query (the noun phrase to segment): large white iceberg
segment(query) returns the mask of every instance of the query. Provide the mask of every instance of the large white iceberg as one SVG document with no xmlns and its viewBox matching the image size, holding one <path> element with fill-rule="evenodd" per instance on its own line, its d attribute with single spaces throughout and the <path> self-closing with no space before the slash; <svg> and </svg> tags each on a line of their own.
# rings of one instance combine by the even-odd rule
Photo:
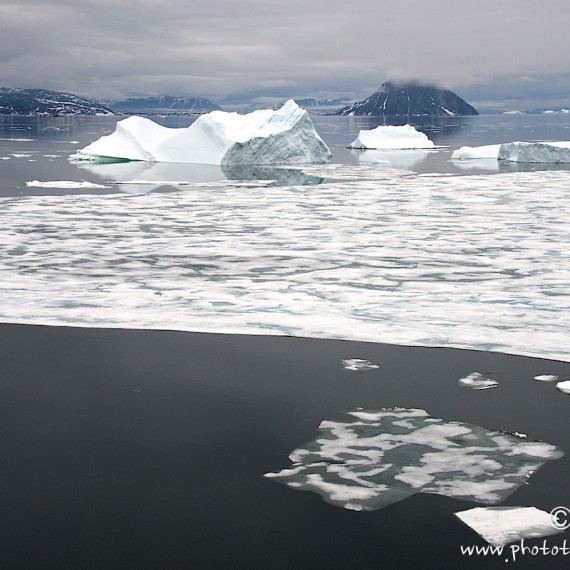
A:
<svg viewBox="0 0 570 570">
<path fill-rule="evenodd" d="M 205 164 L 215 165 L 254 164 L 258 165 L 323 163 L 330 159 L 331 152 L 317 133 L 307 112 L 299 107 L 293 100 L 288 100 L 280 110 L 259 110 L 246 115 L 216 111 L 201 116 L 187 128 L 170 128 L 162 126 L 146 118 L 133 116 L 118 122 L 114 133 L 100 138 L 70 157 L 75 160 L 98 160 L 105 159 Z"/>
<path fill-rule="evenodd" d="M 556 142 L 514 142 L 492 145 L 487 145 L 476 147 L 470 147 L 464 146 L 452 153 L 452 160 L 495 159 L 501 161 L 524 163 L 570 163 L 570 141 L 560 141 Z"/>
<path fill-rule="evenodd" d="M 417 130 L 412 125 L 406 125 L 402 126 L 379 126 L 370 130 L 360 130 L 357 139 L 349 144 L 347 148 L 368 149 L 425 149 L 434 148 L 434 143 L 423 133 Z"/>
</svg>

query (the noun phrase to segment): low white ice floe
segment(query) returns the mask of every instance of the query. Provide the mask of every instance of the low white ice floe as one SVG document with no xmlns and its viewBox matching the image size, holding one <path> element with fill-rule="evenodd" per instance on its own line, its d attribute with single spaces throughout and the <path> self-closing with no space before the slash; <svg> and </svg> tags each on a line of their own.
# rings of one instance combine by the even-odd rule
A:
<svg viewBox="0 0 570 570">
<path fill-rule="evenodd" d="M 570 379 L 566 381 L 558 382 L 556 385 L 557 389 L 562 392 L 566 394 L 570 394 Z"/>
<path fill-rule="evenodd" d="M 109 186 L 94 183 L 87 181 L 48 181 L 43 181 L 34 180 L 26 182 L 26 187 L 45 188 L 74 189 L 98 189 L 109 188 Z"/>
<path fill-rule="evenodd" d="M 100 138 L 70 157 L 74 160 L 92 160 L 111 159 L 219 165 L 224 164 L 293 164 L 324 163 L 330 159 L 331 152 L 316 131 L 307 111 L 300 108 L 293 100 L 288 100 L 280 110 L 259 110 L 246 115 L 216 111 L 201 116 L 187 128 L 170 128 L 162 126 L 146 118 L 133 116 L 118 122 L 114 133 Z"/>
<path fill-rule="evenodd" d="M 467 376 L 462 378 L 458 381 L 458 385 L 466 387 L 477 390 L 481 390 L 498 387 L 498 383 L 497 381 L 486 377 L 478 372 L 473 372 Z"/>
<path fill-rule="evenodd" d="M 562 457 L 564 451 L 552 445 L 465 423 L 430 417 L 426 411 L 419 409 L 392 408 L 379 410 L 358 409 L 347 413 L 351 417 L 346 421 L 322 421 L 319 427 L 320 434 L 314 439 L 292 452 L 289 457 L 293 465 L 278 472 L 266 473 L 265 477 L 281 482 L 294 489 L 316 492 L 327 502 L 343 508 L 360 511 L 376 510 L 402 500 L 416 493 L 430 493 L 488 504 L 497 504 L 521 486 L 544 462 Z"/>
<path fill-rule="evenodd" d="M 360 130 L 357 139 L 349 144 L 347 148 L 362 149 L 430 149 L 435 147 L 434 143 L 423 133 L 419 131 L 412 126 L 408 124 L 401 126 L 379 126 L 370 130 Z"/>
<path fill-rule="evenodd" d="M 361 359 L 353 358 L 355 359 L 346 359 L 342 360 L 342 365 L 346 370 L 357 371 L 361 371 L 380 368 L 379 366 L 370 362 L 369 360 Z"/>
<path fill-rule="evenodd" d="M 526 163 L 570 163 L 570 141 L 544 142 L 517 142 L 519 141 L 493 145 L 487 145 L 476 147 L 469 147 L 465 146 L 453 152 L 451 158 L 453 160 L 468 160 L 495 159 L 499 161 Z"/>
<path fill-rule="evenodd" d="M 498 547 L 524 539 L 540 538 L 553 535 L 563 531 L 553 526 L 550 513 L 534 507 L 522 507 L 509 506 L 505 507 L 478 507 L 468 510 L 455 513 L 458 518 L 472 529 L 491 545 Z"/>
<path fill-rule="evenodd" d="M 559 376 L 553 375 L 538 375 L 534 377 L 535 380 L 543 382 L 553 382 L 557 380 Z"/>
</svg>

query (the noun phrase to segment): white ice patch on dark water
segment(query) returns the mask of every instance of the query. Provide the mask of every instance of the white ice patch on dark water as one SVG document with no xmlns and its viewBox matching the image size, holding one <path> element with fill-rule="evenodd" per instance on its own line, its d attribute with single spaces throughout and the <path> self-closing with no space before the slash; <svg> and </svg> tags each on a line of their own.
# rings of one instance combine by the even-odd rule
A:
<svg viewBox="0 0 570 570">
<path fill-rule="evenodd" d="M 535 380 L 543 382 L 553 382 L 557 380 L 559 376 L 553 375 L 539 375 L 534 377 Z"/>
<path fill-rule="evenodd" d="M 401 171 L 360 166 L 328 165 L 303 167 L 305 175 L 325 178 L 325 183 L 309 186 L 246 187 L 231 180 L 215 185 L 187 186 L 173 193 L 0 197 L 0 318 L 1 322 L 97 327 L 139 328 L 250 334 L 270 334 L 343 339 L 411 345 L 458 347 L 570 360 L 566 331 L 570 330 L 570 251 L 567 246 L 570 215 L 566 172 L 558 171 L 428 178 Z"/>
<path fill-rule="evenodd" d="M 564 452 L 555 446 L 508 433 L 490 430 L 470 424 L 433 418 L 421 409 L 392 408 L 379 410 L 356 410 L 349 413 L 348 421 L 323 421 L 319 427 L 320 433 L 315 439 L 296 449 L 289 456 L 292 466 L 273 473 L 266 473 L 265 477 L 281 482 L 295 489 L 317 492 L 326 502 L 351 510 L 377 510 L 404 499 L 416 493 L 431 493 L 487 504 L 495 504 L 506 498 L 530 477 L 532 473 L 547 461 L 560 458 Z"/>
<path fill-rule="evenodd" d="M 558 382 L 556 385 L 557 389 L 562 392 L 566 394 L 570 394 L 570 379 L 566 381 Z"/>
<path fill-rule="evenodd" d="M 109 188 L 109 186 L 94 183 L 86 181 L 69 181 L 65 180 L 61 181 L 43 181 L 34 180 L 26 182 L 26 187 L 45 188 L 74 189 L 98 189 Z"/>
<path fill-rule="evenodd" d="M 556 534 L 562 531 L 553 527 L 550 513 L 533 507 L 479 507 L 454 514 L 490 544 L 497 547 L 525 539 L 539 538 Z"/>
<path fill-rule="evenodd" d="M 353 358 L 355 359 L 346 359 L 341 361 L 343 366 L 346 370 L 357 371 L 361 371 L 380 368 L 379 366 L 370 362 L 370 361 L 363 359 L 359 359 Z"/>
<path fill-rule="evenodd" d="M 496 380 L 488 378 L 481 374 L 477 372 L 473 372 L 467 376 L 460 379 L 457 383 L 461 386 L 470 388 L 476 390 L 481 390 L 498 387 L 498 383 Z"/>
</svg>

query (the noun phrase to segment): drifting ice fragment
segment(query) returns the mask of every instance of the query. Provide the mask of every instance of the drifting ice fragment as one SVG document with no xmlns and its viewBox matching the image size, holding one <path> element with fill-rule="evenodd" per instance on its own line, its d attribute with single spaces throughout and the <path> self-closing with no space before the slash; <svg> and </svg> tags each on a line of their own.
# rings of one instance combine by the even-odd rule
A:
<svg viewBox="0 0 570 570">
<path fill-rule="evenodd" d="M 538 468 L 548 460 L 560 458 L 564 453 L 556 446 L 464 423 L 430 417 L 423 409 L 392 408 L 372 411 L 358 409 L 349 413 L 350 419 L 346 421 L 322 421 L 319 427 L 320 433 L 316 438 L 289 454 L 293 466 L 274 473 L 266 473 L 265 477 L 275 479 L 295 489 L 317 492 L 326 502 L 348 509 L 357 510 L 377 510 L 417 493 L 430 493 L 490 504 L 498 503 L 517 489 Z"/>
<path fill-rule="evenodd" d="M 559 376 L 551 375 L 539 375 L 534 377 L 535 380 L 545 382 L 552 382 L 557 380 Z"/>
<path fill-rule="evenodd" d="M 43 182 L 35 180 L 25 182 L 27 187 L 44 188 L 73 189 L 98 189 L 109 188 L 109 186 L 102 185 L 85 181 L 80 182 L 74 181 L 47 181 Z"/>
<path fill-rule="evenodd" d="M 143 117 L 133 116 L 118 122 L 114 133 L 102 137 L 70 157 L 74 160 L 97 160 L 108 159 L 223 165 L 248 164 L 266 165 L 279 164 L 323 163 L 330 159 L 331 152 L 317 133 L 307 112 L 299 107 L 293 100 L 289 100 L 280 110 L 259 110 L 246 115 L 216 111 L 201 116 L 187 128 L 167 128 Z"/>
<path fill-rule="evenodd" d="M 570 163 L 570 141 L 544 143 L 514 142 L 501 145 L 498 155 L 498 160 L 503 160 L 511 162 L 530 163 Z"/>
<path fill-rule="evenodd" d="M 558 390 L 564 393 L 569 394 L 570 394 L 570 379 L 566 381 L 558 382 L 556 386 Z"/>
<path fill-rule="evenodd" d="M 434 143 L 423 133 L 416 130 L 412 125 L 405 125 L 403 126 L 379 126 L 374 129 L 368 130 L 360 130 L 357 139 L 349 144 L 347 148 L 368 149 L 423 149 L 434 148 Z"/>
<path fill-rule="evenodd" d="M 498 382 L 492 379 L 488 378 L 477 372 L 474 372 L 465 377 L 461 378 L 457 383 L 461 386 L 468 387 L 473 389 L 480 390 L 498 387 Z"/>
<path fill-rule="evenodd" d="M 496 145 L 487 145 L 476 147 L 462 147 L 452 153 L 451 160 L 457 160 L 490 159 L 496 159 L 500 161 L 523 163 L 570 163 L 570 141 L 559 141 L 557 142 L 513 142 Z"/>
<path fill-rule="evenodd" d="M 347 370 L 359 371 L 379 368 L 379 366 L 370 362 L 370 361 L 362 359 L 347 359 L 342 361 L 343 367 Z"/>
<path fill-rule="evenodd" d="M 499 547 L 523 539 L 539 538 L 556 534 L 562 531 L 553 527 L 550 513 L 541 510 L 534 507 L 495 507 L 483 508 L 479 507 L 454 514 L 476 532 L 491 545 Z"/>
</svg>

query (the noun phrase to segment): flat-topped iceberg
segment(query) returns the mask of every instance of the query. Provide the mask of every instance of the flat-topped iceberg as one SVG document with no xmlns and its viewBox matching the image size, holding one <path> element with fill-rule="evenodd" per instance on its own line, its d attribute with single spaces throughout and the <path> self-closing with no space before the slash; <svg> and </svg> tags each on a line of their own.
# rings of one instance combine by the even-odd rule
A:
<svg viewBox="0 0 570 570">
<path fill-rule="evenodd" d="M 293 100 L 289 100 L 278 110 L 259 110 L 246 115 L 216 111 L 201 116 L 187 128 L 167 128 L 143 117 L 132 116 L 118 122 L 114 133 L 100 138 L 70 157 L 74 160 L 100 161 L 105 159 L 118 160 L 204 164 L 217 165 L 254 164 L 259 165 L 324 163 L 330 159 L 331 152 L 317 133 L 307 112 L 299 107 Z"/>
<path fill-rule="evenodd" d="M 557 142 L 514 142 L 492 145 L 487 145 L 476 147 L 470 147 L 464 146 L 452 153 L 452 160 L 466 160 L 495 159 L 501 161 L 523 163 L 570 163 L 570 141 L 559 141 Z"/>
<path fill-rule="evenodd" d="M 427 149 L 434 148 L 434 143 L 423 133 L 417 130 L 412 126 L 407 124 L 403 126 L 379 126 L 370 130 L 360 130 L 357 139 L 349 144 L 347 148 L 364 149 Z"/>
</svg>

